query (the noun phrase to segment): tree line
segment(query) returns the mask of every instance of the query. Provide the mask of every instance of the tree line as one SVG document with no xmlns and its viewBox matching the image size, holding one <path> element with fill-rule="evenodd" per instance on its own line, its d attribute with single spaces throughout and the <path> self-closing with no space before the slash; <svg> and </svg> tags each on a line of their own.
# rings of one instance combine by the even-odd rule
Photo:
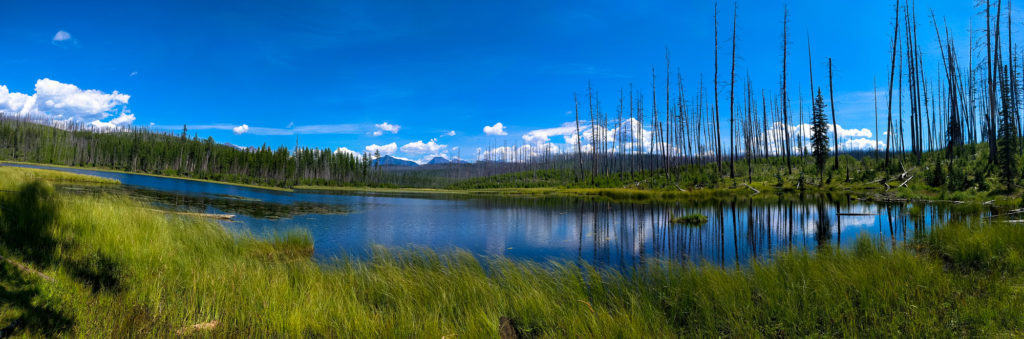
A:
<svg viewBox="0 0 1024 339">
<path fill-rule="evenodd" d="M 733 3 L 727 75 L 722 77 L 720 17 L 717 2 L 714 11 L 713 77 L 708 81 L 701 77 L 688 93 L 680 69 L 673 69 L 667 47 L 663 72 L 652 66 L 650 88 L 647 92 L 630 85 L 619 89 L 615 117 L 601 107 L 600 94 L 589 82 L 583 97 L 574 92 L 576 180 L 585 182 L 611 173 L 661 173 L 671 179 L 686 171 L 705 169 L 709 163 L 716 172 L 733 179 L 752 178 L 759 162 L 778 176 L 794 175 L 794 164 L 802 179 L 806 170 L 817 176 L 844 174 L 849 181 L 853 169 L 840 163 L 841 154 L 864 154 L 841 144 L 834 95 L 833 58 L 816 59 L 827 62 L 827 84 L 815 86 L 813 46 L 808 33 L 807 51 L 809 87 L 799 89 L 798 113 L 793 115 L 788 72 L 791 52 L 788 8 L 782 8 L 780 31 L 780 76 L 777 90 L 755 89 L 749 73 L 744 80 L 737 72 L 737 5 Z M 966 153 L 984 158 L 987 163 L 976 176 L 996 175 L 1010 188 L 1020 179 L 1020 141 L 1024 134 L 1018 107 L 1021 93 L 1018 80 L 1024 71 L 1018 61 L 1023 52 L 1013 41 L 1011 1 L 986 0 L 977 4 L 985 23 L 983 31 L 970 31 L 970 45 L 985 53 L 977 59 L 973 49 L 967 55 L 965 65 L 946 22 L 931 12 L 930 21 L 938 47 L 934 66 L 925 63 L 915 2 L 896 0 L 894 8 L 887 83 L 883 121 L 885 125 L 879 128 L 878 89 L 873 90 L 875 105 L 874 147 L 869 148 L 883 173 L 904 173 L 908 165 L 924 165 L 932 170 L 954 166 Z M 922 164 L 926 151 L 944 154 L 932 164 Z M 814 168 L 800 167 L 812 156 Z M 737 163 L 744 163 L 747 173 L 737 172 Z M 805 107 L 804 92 L 812 94 Z M 804 117 L 808 105 L 811 117 Z"/>
<path fill-rule="evenodd" d="M 137 127 L 122 130 L 101 132 L 73 124 L 58 128 L 36 121 L 0 116 L 0 159 L 72 166 L 95 167 L 145 173 L 177 176 L 233 182 L 277 186 L 304 185 L 338 185 L 361 184 L 367 182 L 375 175 L 366 156 L 357 156 L 327 149 L 297 148 L 291 152 L 284 146 L 273 149 L 265 145 L 250 149 L 215 143 L 212 137 L 204 139 L 188 135 L 187 124 L 179 135 L 157 132 Z"/>
<path fill-rule="evenodd" d="M 939 171 L 962 172 L 966 161 L 985 160 L 971 176 L 982 179 L 995 175 L 1008 187 L 1014 187 L 1020 178 L 1021 139 L 1024 135 L 1019 112 L 1021 66 L 1018 55 L 1024 52 L 1013 42 L 1011 2 L 986 0 L 977 4 L 985 23 L 983 30 L 969 32 L 968 53 L 961 54 L 945 21 L 930 12 L 930 29 L 935 35 L 937 61 L 926 65 L 920 36 L 916 3 L 898 0 L 893 5 L 892 35 L 886 41 L 890 61 L 884 91 L 873 90 L 875 109 L 874 146 L 867 151 L 846 148 L 840 141 L 834 94 L 841 85 L 833 80 L 833 57 L 814 59 L 810 33 L 807 37 L 808 87 L 798 86 L 796 112 L 789 74 L 792 63 L 788 7 L 781 10 L 778 84 L 756 89 L 750 76 L 737 72 L 738 5 L 733 3 L 729 27 L 728 69 L 724 69 L 720 12 L 716 2 L 713 15 L 713 78 L 687 82 L 666 47 L 664 70 L 652 66 L 649 90 L 631 83 L 616 90 L 613 110 L 604 107 L 601 93 L 588 82 L 585 93 L 572 93 L 575 124 L 569 147 L 563 150 L 524 144 L 492 144 L 476 163 L 402 168 L 376 167 L 371 156 L 336 153 L 328 149 L 267 147 L 240 149 L 189 136 L 185 127 L 180 135 L 135 128 L 102 133 L 75 126 L 58 129 L 15 118 L 0 119 L 0 155 L 10 159 L 68 165 L 105 167 L 131 171 L 179 175 L 208 179 L 279 185 L 482 186 L 491 178 L 512 186 L 547 184 L 583 186 L 610 185 L 645 187 L 656 181 L 662 186 L 711 186 L 724 177 L 734 181 L 775 177 L 779 182 L 795 179 L 802 186 L 806 176 L 829 182 L 835 175 L 872 180 L 874 174 L 907 176 L 907 166 L 926 166 L 932 186 L 949 185 Z M 815 78 L 815 65 L 826 64 L 827 83 Z M 853 158 L 871 157 L 873 168 Z M 940 154 L 925 162 L 925 153 Z"/>
</svg>

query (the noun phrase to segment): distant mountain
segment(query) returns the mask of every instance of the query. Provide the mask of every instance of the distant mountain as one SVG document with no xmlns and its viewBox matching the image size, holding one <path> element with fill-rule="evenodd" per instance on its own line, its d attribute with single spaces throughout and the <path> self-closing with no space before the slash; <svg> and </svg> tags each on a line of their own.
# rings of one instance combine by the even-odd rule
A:
<svg viewBox="0 0 1024 339">
<path fill-rule="evenodd" d="M 452 162 L 446 158 L 439 156 L 437 156 L 430 160 L 427 164 L 433 165 L 438 164 L 448 164 Z"/>
<path fill-rule="evenodd" d="M 419 165 L 414 162 L 409 160 L 401 159 L 396 158 L 389 155 L 386 155 L 374 160 L 373 159 L 373 164 L 379 166 L 391 166 L 414 167 Z"/>
<path fill-rule="evenodd" d="M 446 164 L 450 164 L 454 163 L 457 164 L 468 163 L 460 159 L 456 159 L 450 160 L 444 157 L 438 156 L 430 160 L 427 164 L 431 165 Z"/>
<path fill-rule="evenodd" d="M 223 145 L 228 146 L 235 148 L 239 150 L 246 151 L 250 151 L 254 150 L 254 148 L 250 146 L 242 146 L 236 145 L 229 143 L 223 143 Z"/>
</svg>

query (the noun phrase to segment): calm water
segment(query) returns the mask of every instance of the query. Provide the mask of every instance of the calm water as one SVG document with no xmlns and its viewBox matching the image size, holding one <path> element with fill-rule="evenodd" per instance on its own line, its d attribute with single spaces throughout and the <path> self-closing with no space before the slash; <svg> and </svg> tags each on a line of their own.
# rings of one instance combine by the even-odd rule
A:
<svg viewBox="0 0 1024 339">
<path fill-rule="evenodd" d="M 299 228 L 306 230 L 313 236 L 316 255 L 321 258 L 346 255 L 365 256 L 373 245 L 392 247 L 418 246 L 439 250 L 459 248 L 483 256 L 500 256 L 541 261 L 551 259 L 573 260 L 580 259 L 597 264 L 627 267 L 651 258 L 731 265 L 791 248 L 812 250 L 823 245 L 848 246 L 863 234 L 892 245 L 926 231 L 935 222 L 955 218 L 977 218 L 989 211 L 955 212 L 949 206 L 931 205 L 885 204 L 859 201 L 842 194 L 789 197 L 769 200 L 747 197 L 732 198 L 717 201 L 634 204 L 560 198 L 477 198 L 430 196 L 341 195 L 306 192 L 283 192 L 193 181 L 77 169 L 50 168 L 120 180 L 129 193 L 164 207 L 203 212 L 237 214 L 235 221 L 223 221 L 228 228 L 265 234 Z M 701 228 L 670 224 L 670 218 L 696 212 L 708 216 L 708 223 Z"/>
</svg>

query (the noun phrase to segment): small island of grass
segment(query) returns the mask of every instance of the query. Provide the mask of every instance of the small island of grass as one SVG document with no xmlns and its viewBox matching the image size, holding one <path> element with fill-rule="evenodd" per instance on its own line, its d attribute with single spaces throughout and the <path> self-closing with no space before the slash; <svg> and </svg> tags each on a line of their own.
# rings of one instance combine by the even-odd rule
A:
<svg viewBox="0 0 1024 339">
<path fill-rule="evenodd" d="M 696 227 L 701 227 L 707 223 L 708 219 L 707 217 L 701 214 L 697 213 L 693 213 L 678 217 L 672 217 L 670 221 L 673 224 Z"/>
</svg>

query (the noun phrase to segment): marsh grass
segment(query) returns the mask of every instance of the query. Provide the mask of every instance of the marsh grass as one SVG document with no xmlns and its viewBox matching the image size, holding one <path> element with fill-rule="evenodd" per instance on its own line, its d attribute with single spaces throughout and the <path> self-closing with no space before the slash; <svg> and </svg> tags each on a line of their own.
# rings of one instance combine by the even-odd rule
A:
<svg viewBox="0 0 1024 339">
<path fill-rule="evenodd" d="M 119 195 L 65 196 L 47 189 L 44 182 L 3 180 L 13 191 L 4 196 L 3 206 L 29 206 L 29 210 L 53 206 L 53 214 L 11 213 L 2 209 L 3 239 L 18 231 L 11 223 L 36 223 L 46 230 L 22 234 L 25 244 L 54 241 L 49 262 L 37 266 L 56 280 L 50 283 L 0 263 L 0 330 L 3 334 L 88 337 L 169 336 L 188 326 L 217 320 L 217 327 L 195 334 L 216 336 L 441 337 L 497 337 L 499 317 L 513 318 L 519 332 L 527 336 L 573 337 L 756 336 L 884 336 L 1019 335 L 1024 327 L 1024 299 L 1017 289 L 1019 261 L 1011 254 L 1024 249 L 1024 232 L 1008 227 L 954 226 L 916 245 L 928 250 L 897 247 L 893 250 L 864 238 L 848 251 L 823 248 L 814 253 L 790 252 L 740 268 L 653 262 L 625 272 L 569 262 L 536 263 L 496 258 L 481 259 L 462 251 L 439 253 L 422 249 L 374 249 L 369 259 L 340 258 L 321 263 L 308 258 L 313 245 L 307 233 L 288 232 L 261 239 L 245 234 L 233 234 L 214 221 L 158 213 L 138 201 Z M 16 260 L 29 261 L 7 242 L 1 250 Z"/>
<path fill-rule="evenodd" d="M 16 187 L 21 184 L 36 180 L 45 180 L 54 184 L 87 184 L 100 185 L 119 184 L 117 180 L 73 173 L 56 170 L 27 168 L 17 168 L 5 166 L 0 166 L 0 188 L 8 191 Z"/>
<path fill-rule="evenodd" d="M 708 219 L 705 215 L 697 213 L 693 213 L 682 216 L 677 217 L 673 217 L 669 220 L 672 224 L 676 224 L 695 227 L 703 227 L 707 223 Z"/>
</svg>

